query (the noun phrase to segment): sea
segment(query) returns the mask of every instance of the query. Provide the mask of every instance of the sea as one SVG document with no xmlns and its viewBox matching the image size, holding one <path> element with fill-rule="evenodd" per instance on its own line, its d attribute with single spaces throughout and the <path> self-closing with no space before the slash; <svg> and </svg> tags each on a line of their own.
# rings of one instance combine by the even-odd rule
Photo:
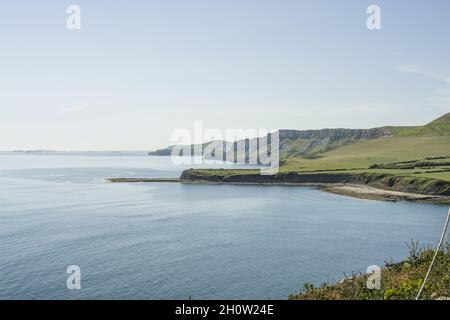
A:
<svg viewBox="0 0 450 320">
<path fill-rule="evenodd" d="M 423 246 L 435 246 L 449 207 L 441 205 L 363 200 L 326 193 L 311 187 L 218 185 L 188 185 L 176 183 L 107 183 L 106 177 L 132 177 L 177 178 L 184 169 L 192 167 L 229 168 L 247 168 L 247 166 L 227 163 L 175 165 L 170 157 L 148 156 L 144 153 L 35 153 L 0 153 L 0 299 L 287 299 L 290 294 L 298 293 L 306 283 L 317 285 L 338 281 L 355 273 L 365 273 L 369 266 L 377 265 L 381 267 L 388 261 L 399 261 L 408 255 L 408 243 L 412 240 Z M 80 286 L 72 287 L 74 274 Z"/>
</svg>

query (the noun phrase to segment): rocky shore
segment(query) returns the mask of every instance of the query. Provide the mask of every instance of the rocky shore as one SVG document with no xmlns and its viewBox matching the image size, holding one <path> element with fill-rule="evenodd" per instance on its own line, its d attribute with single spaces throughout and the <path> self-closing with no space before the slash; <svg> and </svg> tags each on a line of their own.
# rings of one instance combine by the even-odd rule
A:
<svg viewBox="0 0 450 320">
<path fill-rule="evenodd" d="M 410 201 L 441 203 L 450 203 L 450 183 L 436 179 L 409 177 L 411 176 L 398 176 L 383 174 L 369 174 L 365 173 L 361 174 L 341 173 L 311 173 L 305 174 L 291 173 L 287 173 L 268 176 L 264 176 L 257 173 L 253 174 L 233 174 L 229 175 L 219 174 L 214 174 L 214 170 L 196 170 L 190 169 L 183 172 L 180 178 L 182 183 L 191 184 L 224 184 L 247 185 L 271 185 L 300 186 L 314 186 L 324 191 L 342 195 L 366 199 L 390 201 L 399 201 L 403 200 Z"/>
<path fill-rule="evenodd" d="M 341 185 L 335 186 L 331 185 L 320 188 L 321 190 L 335 194 L 363 199 L 373 200 L 390 201 L 394 202 L 401 201 L 408 201 L 432 203 L 440 203 L 445 204 L 450 203 L 450 197 L 440 196 L 426 195 L 402 192 L 387 190 L 379 189 L 363 185 Z"/>
</svg>

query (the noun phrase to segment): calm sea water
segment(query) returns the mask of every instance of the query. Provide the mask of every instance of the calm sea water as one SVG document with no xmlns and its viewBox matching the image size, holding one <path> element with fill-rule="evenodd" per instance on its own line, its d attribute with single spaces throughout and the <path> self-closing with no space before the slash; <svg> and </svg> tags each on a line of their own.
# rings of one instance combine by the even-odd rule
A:
<svg viewBox="0 0 450 320">
<path fill-rule="evenodd" d="M 340 279 L 347 273 L 365 271 L 369 265 L 381 265 L 388 259 L 399 260 L 408 254 L 406 243 L 411 237 L 428 246 L 436 243 L 447 210 L 446 206 L 368 201 L 338 196 L 303 187 L 213 186 L 169 184 L 111 184 L 103 182 L 105 177 L 177 177 L 183 168 L 172 166 L 169 158 L 140 156 L 12 155 L 2 154 L 0 158 L 0 299 L 164 299 L 239 299 L 283 299 L 295 292 L 306 282 L 317 284 Z M 66 268 L 70 265 L 80 265 L 82 276 L 82 290 L 66 290 Z"/>
</svg>

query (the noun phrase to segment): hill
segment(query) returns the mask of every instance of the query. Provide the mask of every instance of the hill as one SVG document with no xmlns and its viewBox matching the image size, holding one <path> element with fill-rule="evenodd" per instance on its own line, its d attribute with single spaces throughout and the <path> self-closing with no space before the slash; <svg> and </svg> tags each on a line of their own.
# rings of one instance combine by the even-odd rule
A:
<svg viewBox="0 0 450 320">
<path fill-rule="evenodd" d="M 433 121 L 426 125 L 422 126 L 398 127 L 386 127 L 393 135 L 398 136 L 410 137 L 413 136 L 425 136 L 446 135 L 450 135 L 450 113 L 448 113 Z"/>
<path fill-rule="evenodd" d="M 294 157 L 298 157 L 314 159 L 320 157 L 319 155 L 341 147 L 358 143 L 389 138 L 402 137 L 450 136 L 450 113 L 447 114 L 423 126 L 389 126 L 367 129 L 346 129 L 342 128 L 334 129 L 310 130 L 279 130 L 280 156 L 283 159 Z M 246 155 L 236 155 L 235 160 L 244 158 L 248 159 L 250 154 L 257 150 L 250 150 L 251 140 L 239 140 L 230 145 L 226 146 L 223 141 L 223 148 L 216 148 L 217 152 L 222 152 L 226 155 L 230 150 L 234 150 L 238 144 L 245 144 L 245 151 Z M 166 148 L 150 152 L 149 155 L 155 155 L 170 156 L 174 146 L 170 146 Z M 203 150 L 210 144 L 206 142 L 203 146 Z M 194 154 L 194 147 L 192 144 L 191 149 L 191 154 Z M 396 141 L 401 143 L 401 139 Z"/>
<path fill-rule="evenodd" d="M 345 129 L 342 128 L 338 129 L 306 130 L 279 130 L 279 140 L 281 157 L 299 156 L 308 157 L 312 157 L 316 154 L 337 148 L 352 143 L 392 136 L 391 132 L 385 128 L 359 129 Z M 224 141 L 222 142 L 223 148 L 216 148 L 217 152 L 222 152 L 226 155 L 231 150 L 237 150 L 237 144 L 245 144 L 245 151 L 248 159 L 248 154 L 256 150 L 250 150 L 251 143 L 256 139 L 247 139 L 245 140 L 239 140 L 227 146 Z M 163 156 L 167 156 L 171 155 L 172 151 L 175 146 L 170 146 L 165 148 L 149 152 L 148 155 Z M 195 144 L 187 147 L 191 149 L 191 154 L 194 155 Z M 203 144 L 203 150 L 211 143 L 211 142 Z M 237 158 L 242 155 L 236 155 Z"/>
</svg>

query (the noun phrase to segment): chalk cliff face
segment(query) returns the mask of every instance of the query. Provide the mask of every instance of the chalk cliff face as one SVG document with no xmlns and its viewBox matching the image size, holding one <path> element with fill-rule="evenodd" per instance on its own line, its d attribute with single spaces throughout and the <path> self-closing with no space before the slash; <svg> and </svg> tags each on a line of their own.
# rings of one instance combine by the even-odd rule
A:
<svg viewBox="0 0 450 320">
<path fill-rule="evenodd" d="M 291 156 L 314 157 L 318 154 L 348 144 L 364 140 L 377 139 L 392 136 L 391 132 L 385 128 L 375 128 L 371 129 L 333 129 L 311 130 L 279 130 L 280 158 Z M 251 150 L 251 146 L 254 139 L 248 140 L 240 140 L 228 146 L 223 145 L 223 148 L 216 148 L 216 152 L 220 152 L 229 153 L 233 147 L 236 151 L 239 144 L 245 145 L 245 155 L 240 154 L 236 154 L 235 159 L 249 158 L 249 154 L 253 152 L 257 152 L 257 150 Z M 167 156 L 171 154 L 173 146 L 172 146 L 149 153 L 149 155 L 156 155 Z M 204 150 L 208 143 L 203 145 Z"/>
<path fill-rule="evenodd" d="M 280 130 L 280 139 L 313 139 L 322 140 L 327 139 L 331 141 L 348 140 L 375 139 L 391 135 L 390 131 L 383 127 L 379 128 L 367 129 L 332 129 L 310 130 Z"/>
<path fill-rule="evenodd" d="M 365 129 L 333 129 L 311 130 L 297 131 L 299 130 L 280 130 L 280 149 L 282 153 L 282 156 L 311 156 L 334 149 L 338 147 L 360 141 L 383 138 L 392 136 L 391 132 L 382 126 L 381 128 Z"/>
</svg>

